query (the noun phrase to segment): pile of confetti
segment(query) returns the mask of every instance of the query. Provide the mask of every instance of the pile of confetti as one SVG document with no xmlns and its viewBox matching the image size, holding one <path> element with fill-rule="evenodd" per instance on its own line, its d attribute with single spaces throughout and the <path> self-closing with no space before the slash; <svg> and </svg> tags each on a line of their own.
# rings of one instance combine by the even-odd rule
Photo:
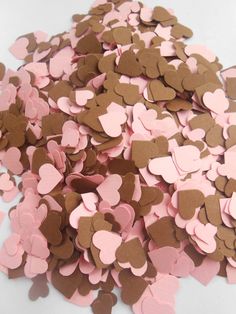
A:
<svg viewBox="0 0 236 314">
<path fill-rule="evenodd" d="M 6 69 L 0 64 L 0 163 L 8 170 L 0 174 L 0 187 L 2 199 L 10 203 L 21 191 L 22 197 L 18 205 L 9 211 L 11 234 L 5 241 L 0 251 L 0 268 L 12 279 L 24 276 L 32 280 L 29 296 L 32 301 L 49 294 L 48 282 L 70 302 L 82 306 L 91 306 L 94 314 L 110 314 L 117 301 L 113 288 L 120 288 L 122 302 L 130 306 L 135 314 L 175 314 L 175 297 L 179 287 L 179 278 L 192 276 L 206 286 L 216 275 L 227 277 L 228 283 L 236 283 L 236 74 L 236 67 L 224 70 L 213 53 L 202 45 L 187 45 L 184 40 L 192 36 L 192 30 L 179 23 L 172 10 L 159 7 L 151 9 L 136 1 L 118 0 L 97 0 L 87 15 L 73 15 L 72 30 L 50 37 L 41 31 L 20 36 L 10 49 L 13 55 L 25 63 L 16 71 Z M 16 176 L 22 179 L 17 184 Z"/>
</svg>

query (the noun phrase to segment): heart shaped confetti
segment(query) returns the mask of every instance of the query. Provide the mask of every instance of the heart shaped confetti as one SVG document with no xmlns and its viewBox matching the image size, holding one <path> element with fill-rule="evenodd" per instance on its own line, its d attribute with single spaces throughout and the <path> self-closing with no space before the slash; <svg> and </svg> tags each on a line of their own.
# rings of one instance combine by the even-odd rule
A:
<svg viewBox="0 0 236 314">
<path fill-rule="evenodd" d="M 110 314 L 118 299 L 112 290 L 118 286 L 122 300 L 137 314 L 174 314 L 175 297 L 179 287 L 179 278 L 192 276 L 206 286 L 217 275 L 226 276 L 229 283 L 236 283 L 235 245 L 236 241 L 236 122 L 235 107 L 236 67 L 223 70 L 216 55 L 205 46 L 185 42 L 193 33 L 188 27 L 180 23 L 172 10 L 158 6 L 152 9 L 137 1 L 121 0 L 96 0 L 88 14 L 75 14 L 70 31 L 50 37 L 41 31 L 20 36 L 10 48 L 11 53 L 25 63 L 16 71 L 7 69 L 0 62 L 0 162 L 5 168 L 0 175 L 0 193 L 3 201 L 12 202 L 21 191 L 21 199 L 9 212 L 11 233 L 0 248 L 0 269 L 12 279 L 24 276 L 33 281 L 28 297 L 32 300 L 48 297 L 50 283 L 71 303 L 81 306 L 90 306 L 94 314 Z M 0 224 L 7 213 L 0 211 Z M 21 176 L 20 184 L 16 176 Z"/>
<path fill-rule="evenodd" d="M 63 177 L 55 167 L 50 164 L 45 164 L 41 166 L 39 170 L 39 175 L 41 179 L 38 184 L 37 189 L 40 194 L 47 194 L 53 190 L 62 179 Z"/>
</svg>

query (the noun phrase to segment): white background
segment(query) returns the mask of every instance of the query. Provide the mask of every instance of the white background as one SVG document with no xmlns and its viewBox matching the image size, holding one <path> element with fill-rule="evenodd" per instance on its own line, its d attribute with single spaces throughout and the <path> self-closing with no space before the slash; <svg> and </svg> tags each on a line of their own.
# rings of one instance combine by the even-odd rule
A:
<svg viewBox="0 0 236 314">
<path fill-rule="evenodd" d="M 8 52 L 8 48 L 16 38 L 22 34 L 38 30 L 44 31 L 52 35 L 70 28 L 70 17 L 76 13 L 86 13 L 93 1 L 91 0 L 0 0 L 0 61 L 5 63 L 7 67 L 15 69 L 21 64 Z M 173 8 L 180 21 L 193 29 L 195 35 L 191 42 L 205 44 L 215 52 L 225 67 L 236 64 L 236 0 L 207 0 L 203 1 L 189 0 L 147 0 L 143 2 L 150 6 L 161 5 Z M 177 314 L 235 314 L 236 286 L 226 284 L 224 279 L 217 277 L 205 288 L 192 278 L 181 280 L 181 287 L 177 297 Z M 90 309 L 81 309 L 64 301 L 61 295 L 51 288 L 49 297 L 35 302 L 30 302 L 27 295 L 31 282 L 23 279 L 11 281 L 0 273 L 0 314 L 42 314 L 62 314 L 66 313 L 75 314 L 79 313 L 84 314 L 92 313 Z M 9 232 L 9 222 L 7 217 L 0 229 L 0 244 Z M 127 314 L 131 313 L 130 309 L 120 303 L 114 309 L 113 314 Z M 0 209 L 6 211 L 13 205 L 7 205 L 0 202 Z"/>
</svg>

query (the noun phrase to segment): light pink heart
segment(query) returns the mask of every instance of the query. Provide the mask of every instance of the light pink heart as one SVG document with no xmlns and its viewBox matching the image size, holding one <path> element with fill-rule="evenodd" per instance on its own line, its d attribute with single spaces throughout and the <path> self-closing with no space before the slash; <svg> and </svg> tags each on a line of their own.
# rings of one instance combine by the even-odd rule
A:
<svg viewBox="0 0 236 314">
<path fill-rule="evenodd" d="M 176 262 L 178 258 L 178 252 L 175 248 L 169 247 L 162 247 L 164 248 L 157 249 L 152 251 L 148 254 L 153 264 L 160 273 L 166 273 L 168 274 L 172 272 L 174 265 Z"/>
<path fill-rule="evenodd" d="M 79 206 L 74 209 L 70 215 L 69 222 L 70 220 L 70 224 L 74 229 L 78 229 L 79 218 L 80 219 L 82 217 L 88 217 L 93 216 L 95 212 L 90 211 L 85 207 L 84 203 L 81 203 Z"/>
<path fill-rule="evenodd" d="M 120 200 L 120 195 L 118 191 L 122 184 L 122 179 L 119 175 L 115 174 L 108 176 L 97 188 L 97 190 L 102 199 L 106 201 L 112 206 L 114 206 L 118 204 Z"/>
<path fill-rule="evenodd" d="M 86 105 L 88 101 L 89 100 L 93 98 L 94 97 L 94 93 L 92 91 L 88 90 L 77 90 L 75 93 L 76 103 L 80 106 L 82 107 Z"/>
<path fill-rule="evenodd" d="M 201 265 L 194 270 L 191 274 L 191 275 L 201 283 L 206 286 L 207 286 L 218 273 L 220 269 L 220 263 L 212 260 L 210 258 L 206 257 Z"/>
<path fill-rule="evenodd" d="M 39 170 L 39 175 L 41 179 L 38 184 L 37 189 L 40 194 L 47 194 L 52 191 L 63 178 L 63 177 L 61 174 L 53 165 L 49 164 L 45 164 L 41 166 Z"/>
<path fill-rule="evenodd" d="M 64 147 L 76 147 L 79 141 L 80 135 L 79 131 L 76 129 L 70 128 L 72 129 L 67 129 L 63 131 L 62 139 L 61 141 L 61 145 Z"/>
<path fill-rule="evenodd" d="M 96 232 L 93 237 L 93 243 L 100 251 L 100 256 L 99 254 L 101 261 L 105 264 L 112 264 L 116 259 L 116 251 L 122 243 L 122 239 L 118 234 L 110 232 L 105 230 L 101 230 Z"/>
<path fill-rule="evenodd" d="M 221 114 L 225 112 L 229 107 L 229 101 L 226 97 L 224 90 L 220 89 L 216 89 L 213 93 L 211 92 L 206 92 L 203 96 L 203 101 L 206 107 L 217 114 Z"/>
<path fill-rule="evenodd" d="M 181 170 L 188 173 L 193 172 L 194 172 L 200 169 L 201 165 L 200 152 L 198 148 L 192 145 L 185 145 L 187 146 L 183 146 L 174 148 L 173 154 L 173 158 L 176 164 L 180 169 Z"/>
<path fill-rule="evenodd" d="M 49 67 L 49 71 L 52 76 L 57 78 L 61 77 L 65 72 L 66 74 L 68 70 L 69 71 L 72 58 L 74 56 L 74 52 L 72 48 L 68 46 L 64 48 L 55 54 L 50 60 Z"/>
<path fill-rule="evenodd" d="M 98 198 L 96 194 L 91 192 L 89 193 L 87 193 L 81 194 L 82 199 L 87 209 L 93 212 L 95 212 L 97 207 Z"/>
<path fill-rule="evenodd" d="M 195 227 L 195 233 L 198 238 L 207 243 L 208 243 L 209 239 L 210 238 L 214 237 L 217 232 L 217 227 L 209 223 L 205 225 L 200 223 Z"/>
<path fill-rule="evenodd" d="M 17 59 L 21 60 L 25 59 L 25 58 L 28 54 L 27 47 L 29 44 L 29 40 L 27 38 L 23 37 L 18 39 L 17 39 L 13 45 L 9 48 L 9 50 Z"/>
<path fill-rule="evenodd" d="M 15 147 L 11 147 L 6 151 L 2 161 L 4 166 L 13 173 L 17 175 L 21 174 L 23 171 L 23 167 L 20 161 L 21 155 L 21 153 L 19 149 Z"/>
<path fill-rule="evenodd" d="M 157 113 L 153 108 L 142 113 L 139 118 L 141 121 L 144 127 L 148 130 L 152 130 L 157 128 L 158 124 L 157 117 Z"/>
<path fill-rule="evenodd" d="M 42 259 L 46 259 L 50 254 L 50 252 L 47 246 L 47 241 L 41 236 L 37 235 L 33 235 L 31 238 L 32 245 L 31 248 L 31 253 L 33 256 L 38 257 Z"/>
<path fill-rule="evenodd" d="M 180 176 L 172 159 L 170 156 L 166 156 L 168 157 L 162 157 L 151 160 L 148 166 L 149 169 L 152 174 L 157 175 L 161 175 L 166 182 L 171 184 L 177 181 L 179 177 Z"/>
<path fill-rule="evenodd" d="M 127 117 L 125 113 L 112 111 L 100 116 L 99 115 L 99 120 L 103 128 L 105 133 L 111 137 L 117 137 L 121 135 L 122 131 L 122 125 L 127 121 Z"/>
<path fill-rule="evenodd" d="M 43 274 L 47 272 L 48 268 L 48 263 L 43 259 L 29 255 L 28 255 L 24 269 L 25 275 L 28 278 L 33 278 L 39 274 Z"/>
<path fill-rule="evenodd" d="M 194 45 L 189 45 L 185 47 L 185 54 L 186 52 L 187 56 L 191 56 L 193 54 L 199 54 L 205 58 L 210 62 L 214 62 L 216 58 L 215 54 L 212 53 L 212 51 L 210 51 L 210 49 L 203 45 L 202 45 L 192 44 Z"/>
<path fill-rule="evenodd" d="M 10 175 L 7 173 L 3 173 L 0 177 L 0 190 L 7 191 L 9 191 L 13 189 L 14 188 L 14 184 L 10 179 Z"/>
<path fill-rule="evenodd" d="M 179 277 L 184 278 L 189 276 L 191 272 L 195 269 L 195 266 L 192 260 L 188 255 L 184 254 L 182 255 L 180 255 L 176 263 L 174 265 L 171 274 L 177 277 Z"/>
</svg>

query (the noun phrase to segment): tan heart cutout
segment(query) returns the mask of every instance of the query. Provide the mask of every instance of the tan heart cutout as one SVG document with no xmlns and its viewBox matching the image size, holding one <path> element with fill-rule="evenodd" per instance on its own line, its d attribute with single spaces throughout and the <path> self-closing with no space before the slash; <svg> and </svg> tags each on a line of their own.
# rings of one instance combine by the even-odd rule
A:
<svg viewBox="0 0 236 314">
<path fill-rule="evenodd" d="M 176 96 L 176 93 L 174 89 L 167 87 L 165 87 L 163 83 L 157 80 L 150 81 L 149 88 L 154 100 L 157 101 L 173 100 Z"/>
<path fill-rule="evenodd" d="M 119 63 L 116 69 L 116 72 L 126 75 L 130 77 L 136 77 L 141 75 L 142 74 L 142 70 L 141 66 L 137 60 L 135 53 L 131 51 L 127 51 L 123 53 L 120 58 Z"/>
<path fill-rule="evenodd" d="M 187 220 L 191 219 L 194 215 L 197 208 L 202 206 L 204 203 L 205 198 L 203 193 L 201 191 L 197 190 L 184 190 L 178 192 L 178 206 L 179 212 L 182 218 Z"/>
</svg>

